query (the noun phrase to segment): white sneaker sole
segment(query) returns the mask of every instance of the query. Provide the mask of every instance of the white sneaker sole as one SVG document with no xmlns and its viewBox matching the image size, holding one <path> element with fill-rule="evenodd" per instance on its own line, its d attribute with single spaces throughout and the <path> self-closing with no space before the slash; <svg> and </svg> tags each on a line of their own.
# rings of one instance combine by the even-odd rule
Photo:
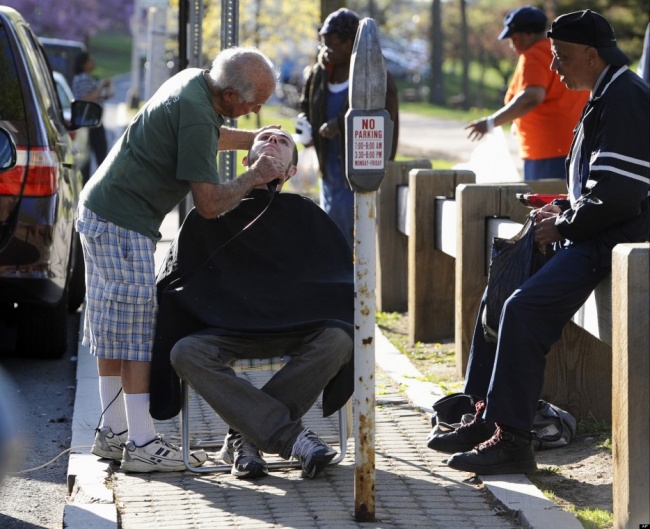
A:
<svg viewBox="0 0 650 529">
<path fill-rule="evenodd" d="M 150 462 L 134 459 L 127 461 L 121 459 L 121 470 L 128 473 L 140 473 L 163 472 L 175 472 L 187 470 L 183 461 L 171 461 L 158 463 L 154 462 Z M 193 467 L 200 467 L 206 460 L 201 461 L 192 454 L 190 457 L 190 465 Z"/>
<path fill-rule="evenodd" d="M 122 448 L 117 449 L 113 450 L 105 450 L 98 446 L 94 445 L 91 449 L 91 453 L 101 458 L 107 459 L 111 459 L 118 462 L 122 461 Z"/>
</svg>

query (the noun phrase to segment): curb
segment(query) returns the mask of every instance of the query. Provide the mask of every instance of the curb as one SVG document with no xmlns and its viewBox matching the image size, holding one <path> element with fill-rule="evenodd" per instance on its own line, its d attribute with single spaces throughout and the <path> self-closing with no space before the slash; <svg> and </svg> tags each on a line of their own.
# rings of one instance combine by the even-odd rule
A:
<svg viewBox="0 0 650 529">
<path fill-rule="evenodd" d="M 97 368 L 96 361 L 87 348 L 79 340 L 77 354 L 77 383 L 72 423 L 71 451 L 68 464 L 67 481 L 70 500 L 64 507 L 63 522 L 63 529 L 117 529 L 117 510 L 114 502 L 113 491 L 105 484 L 111 473 L 110 464 L 89 453 L 94 440 L 94 432 L 101 413 L 101 406 L 99 401 Z"/>
</svg>

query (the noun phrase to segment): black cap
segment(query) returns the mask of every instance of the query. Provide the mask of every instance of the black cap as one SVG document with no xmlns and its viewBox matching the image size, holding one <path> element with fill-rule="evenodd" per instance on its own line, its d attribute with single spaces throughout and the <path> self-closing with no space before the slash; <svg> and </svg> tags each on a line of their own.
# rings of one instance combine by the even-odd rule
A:
<svg viewBox="0 0 650 529">
<path fill-rule="evenodd" d="M 616 66 L 628 65 L 632 61 L 618 48 L 613 28 L 603 16 L 591 10 L 583 10 L 560 16 L 552 23 L 551 28 L 547 33 L 548 37 L 555 40 L 586 45 L 597 49 L 600 56 L 609 64 Z"/>
<path fill-rule="evenodd" d="M 323 24 L 319 32 L 319 35 L 337 34 L 342 40 L 349 40 L 355 38 L 360 20 L 359 16 L 353 11 L 346 8 L 341 8 L 328 15 Z"/>
<path fill-rule="evenodd" d="M 499 41 L 510 37 L 515 33 L 519 32 L 534 33 L 538 33 L 543 32 L 546 28 L 547 18 L 544 12 L 536 7 L 529 6 L 525 6 L 513 10 L 506 15 L 503 22 L 504 28 L 498 37 Z"/>
</svg>

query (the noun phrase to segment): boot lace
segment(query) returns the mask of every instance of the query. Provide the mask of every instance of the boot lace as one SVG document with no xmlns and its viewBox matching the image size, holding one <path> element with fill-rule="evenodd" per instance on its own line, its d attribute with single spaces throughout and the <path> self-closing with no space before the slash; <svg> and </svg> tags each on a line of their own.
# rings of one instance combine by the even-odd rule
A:
<svg viewBox="0 0 650 529">
<path fill-rule="evenodd" d="M 486 441 L 485 441 L 475 448 L 479 452 L 486 450 L 491 447 L 494 446 L 503 440 L 503 430 L 496 424 L 496 430 L 492 437 Z"/>
</svg>

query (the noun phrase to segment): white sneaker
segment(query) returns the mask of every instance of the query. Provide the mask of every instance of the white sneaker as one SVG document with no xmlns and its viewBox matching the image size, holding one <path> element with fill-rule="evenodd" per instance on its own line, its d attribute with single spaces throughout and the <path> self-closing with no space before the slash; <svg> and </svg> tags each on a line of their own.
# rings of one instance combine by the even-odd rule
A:
<svg viewBox="0 0 650 529">
<path fill-rule="evenodd" d="M 115 434 L 110 427 L 103 427 L 95 430 L 95 436 L 93 445 L 91 449 L 91 453 L 99 457 L 107 459 L 111 459 L 118 462 L 122 460 L 123 447 L 128 438 L 128 433 L 126 430 L 118 434 Z"/>
<path fill-rule="evenodd" d="M 160 472 L 181 471 L 186 470 L 181 449 L 173 444 L 167 442 L 160 433 L 153 440 L 142 446 L 136 446 L 133 441 L 129 441 L 124 445 L 121 462 L 121 469 L 126 472 Z M 204 450 L 198 450 L 189 454 L 189 461 L 192 467 L 196 467 L 200 466 L 208 459 Z"/>
</svg>

